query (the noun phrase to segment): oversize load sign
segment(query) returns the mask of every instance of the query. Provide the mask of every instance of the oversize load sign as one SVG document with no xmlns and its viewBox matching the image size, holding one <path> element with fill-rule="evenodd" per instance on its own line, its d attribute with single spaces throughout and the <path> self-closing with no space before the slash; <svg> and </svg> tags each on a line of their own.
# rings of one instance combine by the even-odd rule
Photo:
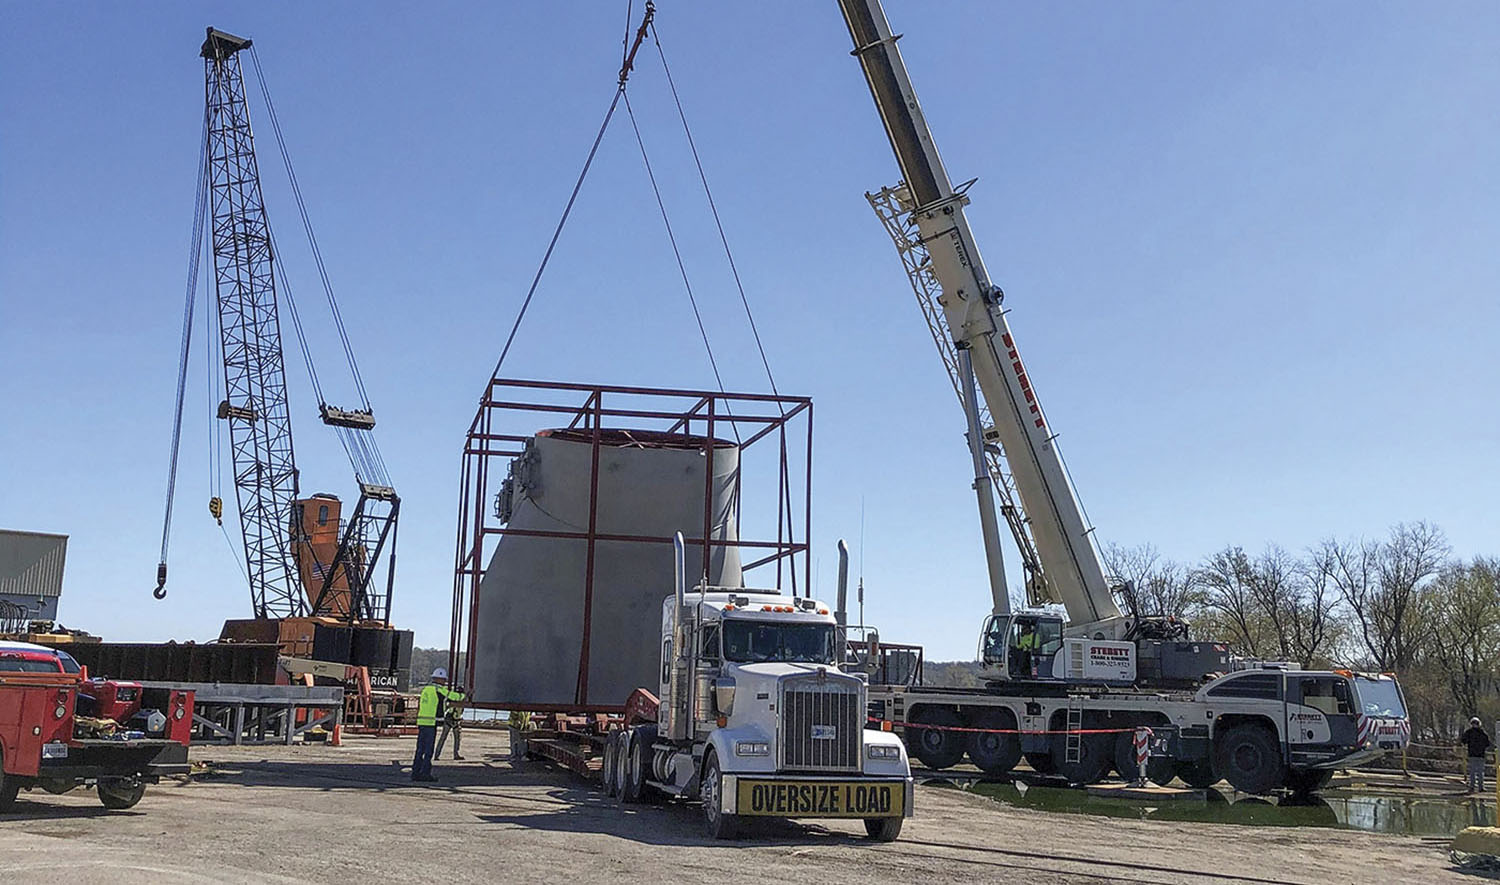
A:
<svg viewBox="0 0 1500 885">
<path fill-rule="evenodd" d="M 904 783 L 767 781 L 741 779 L 738 783 L 738 814 L 750 816 L 814 817 L 846 817 L 867 818 L 903 816 L 905 789 Z"/>
</svg>

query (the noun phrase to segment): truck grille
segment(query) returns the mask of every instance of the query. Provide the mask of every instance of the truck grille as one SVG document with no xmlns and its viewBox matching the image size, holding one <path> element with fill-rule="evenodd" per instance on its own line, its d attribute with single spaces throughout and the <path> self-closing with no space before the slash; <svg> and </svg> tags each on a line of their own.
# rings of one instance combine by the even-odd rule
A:
<svg viewBox="0 0 1500 885">
<path fill-rule="evenodd" d="M 813 771 L 846 771 L 859 769 L 863 711 L 858 682 L 843 677 L 820 679 L 812 678 L 784 682 L 781 696 L 783 724 L 780 739 L 781 768 L 788 770 Z"/>
</svg>

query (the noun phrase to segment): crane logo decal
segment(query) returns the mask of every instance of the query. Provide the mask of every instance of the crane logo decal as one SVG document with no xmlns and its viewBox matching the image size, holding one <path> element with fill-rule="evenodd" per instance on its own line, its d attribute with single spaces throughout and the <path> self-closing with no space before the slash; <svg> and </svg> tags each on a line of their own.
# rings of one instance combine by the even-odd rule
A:
<svg viewBox="0 0 1500 885">
<path fill-rule="evenodd" d="M 1025 398 L 1029 406 L 1030 413 L 1035 416 L 1034 424 L 1037 429 L 1045 429 L 1045 423 L 1035 396 L 1019 357 L 1012 338 L 1009 333 L 1002 333 L 1002 340 L 1007 351 L 1006 355 L 1011 361 L 1011 366 L 1016 376 Z"/>
</svg>

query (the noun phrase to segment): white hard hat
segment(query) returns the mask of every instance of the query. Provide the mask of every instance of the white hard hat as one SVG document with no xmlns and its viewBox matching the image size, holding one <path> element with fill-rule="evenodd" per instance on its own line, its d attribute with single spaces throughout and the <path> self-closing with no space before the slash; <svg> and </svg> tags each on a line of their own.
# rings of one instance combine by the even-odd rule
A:
<svg viewBox="0 0 1500 885">
<path fill-rule="evenodd" d="M 433 671 L 431 679 L 436 680 L 445 680 L 449 677 L 446 668 L 438 667 Z"/>
<path fill-rule="evenodd" d="M 1479 726 L 1482 724 L 1480 718 L 1476 716 L 1471 718 L 1470 723 L 1473 726 Z"/>
</svg>

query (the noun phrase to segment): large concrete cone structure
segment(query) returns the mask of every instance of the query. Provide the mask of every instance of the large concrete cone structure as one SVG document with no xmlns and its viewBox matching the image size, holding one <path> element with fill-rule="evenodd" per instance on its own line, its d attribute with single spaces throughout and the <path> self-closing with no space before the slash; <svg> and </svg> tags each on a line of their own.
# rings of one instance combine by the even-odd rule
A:
<svg viewBox="0 0 1500 885">
<path fill-rule="evenodd" d="M 584 613 L 588 546 L 585 539 L 504 534 L 489 564 L 478 591 L 472 696 L 475 701 L 518 709 L 619 707 L 635 687 L 659 688 L 662 600 L 674 591 L 673 547 L 670 543 L 596 541 L 588 633 L 586 690 L 579 696 L 579 674 L 585 635 Z M 680 530 L 689 539 L 703 536 L 705 495 L 709 501 L 712 539 L 738 540 L 739 448 L 730 442 L 714 441 L 711 486 L 705 483 L 704 438 L 647 431 L 607 430 L 602 434 L 597 475 L 595 534 L 669 538 Z M 509 530 L 586 533 L 590 522 L 591 432 L 586 430 L 544 430 L 528 441 L 523 455 L 513 461 L 498 505 Z M 740 555 L 737 547 L 715 547 L 707 571 L 709 584 L 743 587 Z M 688 543 L 686 569 L 691 587 L 704 572 L 701 544 Z"/>
</svg>

